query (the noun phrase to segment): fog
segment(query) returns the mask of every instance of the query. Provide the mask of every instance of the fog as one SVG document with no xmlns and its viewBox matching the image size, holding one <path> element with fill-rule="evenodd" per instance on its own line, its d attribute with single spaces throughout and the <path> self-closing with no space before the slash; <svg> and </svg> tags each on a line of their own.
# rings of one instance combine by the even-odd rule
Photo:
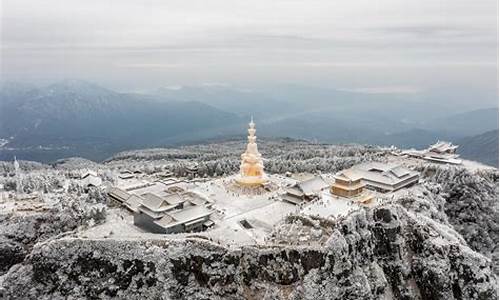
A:
<svg viewBox="0 0 500 300">
<path fill-rule="evenodd" d="M 475 95 L 475 104 L 485 107 L 497 105 L 498 61 L 497 1 L 429 0 L 337 1 L 220 1 L 119 1 L 3 0 L 2 4 L 1 73 L 2 81 L 24 81 L 43 84 L 66 78 L 81 78 L 121 91 L 140 91 L 164 86 L 195 85 L 217 83 L 247 87 L 288 83 L 375 93 L 433 93 L 447 96 L 441 101 L 471 101 L 460 96 L 465 93 Z"/>
</svg>

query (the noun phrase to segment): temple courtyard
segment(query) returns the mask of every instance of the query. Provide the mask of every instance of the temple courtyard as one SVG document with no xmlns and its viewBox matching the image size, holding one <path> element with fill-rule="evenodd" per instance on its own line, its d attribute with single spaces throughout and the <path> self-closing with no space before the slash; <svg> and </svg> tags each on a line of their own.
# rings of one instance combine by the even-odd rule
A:
<svg viewBox="0 0 500 300">
<path fill-rule="evenodd" d="M 210 217 L 214 224 L 207 231 L 187 233 L 163 234 L 167 238 L 178 238 L 190 236 L 203 236 L 214 241 L 229 245 L 265 244 L 267 238 L 275 226 L 281 222 L 289 214 L 298 213 L 326 218 L 335 218 L 345 215 L 354 210 L 359 209 L 361 205 L 348 200 L 336 197 L 327 190 L 323 191 L 318 199 L 297 205 L 282 200 L 281 196 L 287 188 L 296 184 L 298 180 L 280 175 L 269 175 L 269 179 L 274 185 L 274 190 L 259 189 L 239 191 L 234 186 L 236 175 L 202 182 L 182 183 L 182 187 L 204 198 L 208 198 L 213 203 L 212 207 L 214 211 Z M 107 221 L 88 230 L 80 232 L 79 236 L 85 238 L 111 238 L 118 239 L 158 237 L 162 235 L 149 232 L 134 225 L 133 213 L 122 207 L 109 209 Z M 313 177 L 313 174 L 300 174 L 301 178 Z"/>
<path fill-rule="evenodd" d="M 241 155 L 240 171 L 236 174 L 212 179 L 202 178 L 176 178 L 172 176 L 161 179 L 144 176 L 138 177 L 131 172 L 122 172 L 115 184 L 107 190 L 108 197 L 120 204 L 120 208 L 111 209 L 109 217 L 105 223 L 86 231 L 81 232 L 81 237 L 96 238 L 146 238 L 151 235 L 163 235 L 172 238 L 195 236 L 204 238 L 227 245 L 266 244 L 273 232 L 289 215 L 293 215 L 334 220 L 366 206 L 373 206 L 401 196 L 405 193 L 418 191 L 419 172 L 406 167 L 404 163 L 412 159 L 430 158 L 436 160 L 452 159 L 454 164 L 458 162 L 457 146 L 443 142 L 438 143 L 423 151 L 416 150 L 394 153 L 394 160 L 383 162 L 372 161 L 360 163 L 333 174 L 265 174 L 262 156 L 257 149 L 255 124 L 252 119 L 249 124 L 247 147 Z M 197 166 L 190 168 L 195 171 Z"/>
</svg>

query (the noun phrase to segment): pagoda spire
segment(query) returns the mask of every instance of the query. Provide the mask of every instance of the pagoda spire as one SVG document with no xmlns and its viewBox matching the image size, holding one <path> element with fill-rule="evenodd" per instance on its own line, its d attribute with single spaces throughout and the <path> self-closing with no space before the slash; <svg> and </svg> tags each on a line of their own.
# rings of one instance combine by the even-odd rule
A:
<svg viewBox="0 0 500 300">
<path fill-rule="evenodd" d="M 20 170 L 20 166 L 16 156 L 14 156 L 14 162 L 13 162 L 15 173 L 16 187 L 16 191 L 17 193 L 21 193 L 23 189 L 22 186 L 22 180 Z"/>
<path fill-rule="evenodd" d="M 256 133 L 255 124 L 253 120 L 253 116 L 251 116 L 248 131 L 248 143 L 245 152 L 241 156 L 240 174 L 236 180 L 239 184 L 248 186 L 252 186 L 261 185 L 267 181 L 267 177 L 264 171 L 264 167 L 262 157 L 258 150 L 255 133 Z"/>
</svg>

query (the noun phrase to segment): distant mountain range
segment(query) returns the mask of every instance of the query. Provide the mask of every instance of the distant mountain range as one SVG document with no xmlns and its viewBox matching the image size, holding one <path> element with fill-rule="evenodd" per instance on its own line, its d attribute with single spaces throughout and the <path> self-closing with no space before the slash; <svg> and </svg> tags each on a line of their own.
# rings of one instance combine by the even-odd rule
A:
<svg viewBox="0 0 500 300">
<path fill-rule="evenodd" d="M 467 159 L 481 162 L 488 165 L 494 166 L 498 168 L 499 164 L 499 130 L 492 130 L 479 135 L 464 138 L 457 141 L 460 146 L 458 150 L 462 157 Z"/>
<path fill-rule="evenodd" d="M 245 136 L 246 125 L 251 114 L 255 117 L 259 136 L 299 138 L 334 143 L 362 143 L 392 145 L 403 147 L 423 147 L 439 139 L 459 140 L 463 138 L 498 129 L 498 108 L 465 111 L 438 103 L 421 96 L 393 94 L 367 94 L 331 89 L 284 85 L 247 89 L 225 86 L 202 86 L 162 88 L 146 93 L 119 93 L 88 82 L 76 80 L 66 80 L 42 87 L 38 87 L 15 83 L 3 84 L 0 90 L 0 159 L 10 160 L 14 154 L 24 159 L 48 161 L 70 156 L 80 156 L 96 160 L 101 160 L 120 150 L 190 143 L 213 138 L 232 136 Z"/>
<path fill-rule="evenodd" d="M 464 112 L 433 120 L 425 127 L 431 130 L 440 129 L 440 131 L 450 133 L 448 134 L 458 136 L 463 135 L 477 135 L 493 129 L 498 128 L 499 120 L 498 118 L 499 114 L 498 108 L 491 108 L 489 109 L 482 109 Z"/>
<path fill-rule="evenodd" d="M 237 122 L 240 117 L 200 102 L 190 101 L 173 101 L 165 102 L 148 95 L 134 95 L 117 93 L 83 81 L 64 81 L 40 89 L 20 90 L 16 93 L 12 89 L 8 89 L 8 96 L 2 95 L 0 102 L 0 138 L 8 139 L 7 148 L 23 149 L 28 152 L 62 152 L 62 155 L 76 155 L 89 157 L 95 159 L 103 159 L 113 152 L 124 149 L 165 144 L 216 135 L 218 128 Z"/>
<path fill-rule="evenodd" d="M 223 86 L 209 86 L 166 88 L 156 90 L 153 94 L 170 99 L 198 101 L 247 118 L 251 114 L 258 118 L 259 135 L 276 136 L 286 136 L 331 142 L 350 142 L 383 144 L 418 147 L 427 145 L 439 139 L 456 139 L 498 128 L 498 108 L 493 108 L 465 111 L 456 106 L 444 103 L 426 95 L 400 94 L 373 94 L 350 92 L 341 90 L 291 85 L 278 85 L 271 88 L 247 89 L 240 89 Z"/>
</svg>

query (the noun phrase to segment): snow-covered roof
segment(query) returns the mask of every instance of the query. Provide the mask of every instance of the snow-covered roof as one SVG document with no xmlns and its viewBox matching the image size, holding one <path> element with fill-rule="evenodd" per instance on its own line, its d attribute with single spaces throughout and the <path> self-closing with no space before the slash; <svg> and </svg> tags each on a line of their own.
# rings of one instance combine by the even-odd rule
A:
<svg viewBox="0 0 500 300">
<path fill-rule="evenodd" d="M 329 187 L 329 184 L 320 176 L 316 176 L 312 178 L 298 183 L 297 185 L 302 192 L 306 195 L 309 195 L 317 193 L 324 189 Z"/>
<path fill-rule="evenodd" d="M 300 197 L 297 197 L 293 195 L 291 195 L 287 193 L 287 194 L 282 195 L 282 200 L 289 202 L 293 204 L 298 204 L 302 202 L 304 200 Z"/>
<path fill-rule="evenodd" d="M 168 208 L 172 206 L 174 206 L 180 203 L 184 202 L 184 201 L 181 196 L 177 194 L 173 194 L 161 197 L 152 193 L 147 193 L 140 196 L 144 197 L 143 198 L 142 205 L 153 211 L 157 211 L 162 209 L 163 208 Z"/>
<path fill-rule="evenodd" d="M 354 166 L 353 169 L 367 171 L 378 172 L 382 173 L 383 172 L 387 172 L 394 168 L 398 167 L 400 165 L 393 163 L 372 162 L 365 162 L 367 163 L 362 163 Z"/>
<path fill-rule="evenodd" d="M 411 171 L 407 169 L 400 166 L 398 166 L 391 169 L 390 172 L 392 172 L 396 177 L 401 178 L 409 174 L 410 174 Z"/>
<path fill-rule="evenodd" d="M 163 217 L 156 222 L 160 225 L 168 227 L 177 224 L 182 223 L 186 223 L 208 216 L 214 212 L 214 211 L 207 208 L 203 206 L 193 206 L 186 209 L 176 210 L 178 211 L 168 213 Z"/>
<path fill-rule="evenodd" d="M 148 193 L 141 195 L 143 199 L 142 204 L 143 205 L 152 210 L 155 210 L 160 208 L 164 203 L 165 202 L 163 198 L 151 193 Z"/>
<path fill-rule="evenodd" d="M 102 179 L 96 175 L 88 173 L 84 177 L 83 176 L 81 181 L 84 186 L 92 186 L 99 187 L 102 183 Z"/>
<path fill-rule="evenodd" d="M 447 153 L 445 152 L 453 153 L 458 147 L 458 145 L 453 145 L 452 143 L 443 141 L 438 141 L 438 142 L 430 146 L 428 150 L 433 152 L 442 153 Z"/>
<path fill-rule="evenodd" d="M 438 141 L 436 144 L 430 145 L 428 149 L 424 150 L 416 150 L 412 149 L 404 151 L 402 153 L 410 156 L 422 158 L 426 160 L 441 163 L 457 164 L 461 164 L 463 162 L 459 158 L 460 155 L 456 153 L 456 149 L 460 146 L 454 145 L 450 142 Z"/>
<path fill-rule="evenodd" d="M 340 179 L 346 181 L 356 181 L 362 179 L 362 175 L 354 169 L 350 168 L 352 169 L 348 169 L 340 171 L 339 173 L 335 175 L 335 179 L 339 178 Z"/>
<path fill-rule="evenodd" d="M 139 206 L 142 202 L 144 200 L 140 196 L 133 194 L 125 201 L 124 205 L 128 208 L 133 211 L 137 211 L 137 210 Z"/>
<path fill-rule="evenodd" d="M 194 205 L 203 205 L 211 202 L 210 199 L 206 198 L 194 193 L 188 192 L 186 193 L 184 193 L 181 195 L 184 200 L 188 201 Z"/>
<path fill-rule="evenodd" d="M 118 186 L 124 190 L 138 192 L 138 191 L 147 187 L 151 186 L 153 185 L 149 182 L 144 180 L 135 179 L 134 177 L 134 179 L 130 179 L 123 182 L 120 182 Z"/>
<path fill-rule="evenodd" d="M 298 197 L 302 197 L 304 194 L 299 188 L 298 186 L 294 186 L 286 189 L 287 194 L 293 195 Z"/>
<path fill-rule="evenodd" d="M 354 166 L 352 169 L 355 173 L 362 177 L 363 180 L 373 182 L 379 183 L 385 185 L 394 186 L 399 184 L 403 182 L 409 178 L 413 178 L 417 179 L 419 174 L 418 172 L 410 170 L 400 165 L 392 163 L 369 162 Z"/>
<path fill-rule="evenodd" d="M 116 187 L 112 187 L 108 192 L 109 195 L 114 198 L 122 202 L 125 202 L 131 195 L 125 191 L 121 189 Z"/>
<path fill-rule="evenodd" d="M 336 180 L 334 184 L 332 184 L 332 188 L 336 188 L 349 191 L 353 191 L 365 187 L 365 183 L 361 182 L 363 181 L 359 181 L 356 183 L 351 183 L 348 185 L 342 184 L 337 181 Z"/>
<path fill-rule="evenodd" d="M 441 155 L 427 155 L 423 157 L 423 159 L 434 162 L 441 163 L 453 164 L 458 165 L 462 164 L 463 161 L 460 159 L 458 159 L 458 155 L 447 156 Z"/>
</svg>

